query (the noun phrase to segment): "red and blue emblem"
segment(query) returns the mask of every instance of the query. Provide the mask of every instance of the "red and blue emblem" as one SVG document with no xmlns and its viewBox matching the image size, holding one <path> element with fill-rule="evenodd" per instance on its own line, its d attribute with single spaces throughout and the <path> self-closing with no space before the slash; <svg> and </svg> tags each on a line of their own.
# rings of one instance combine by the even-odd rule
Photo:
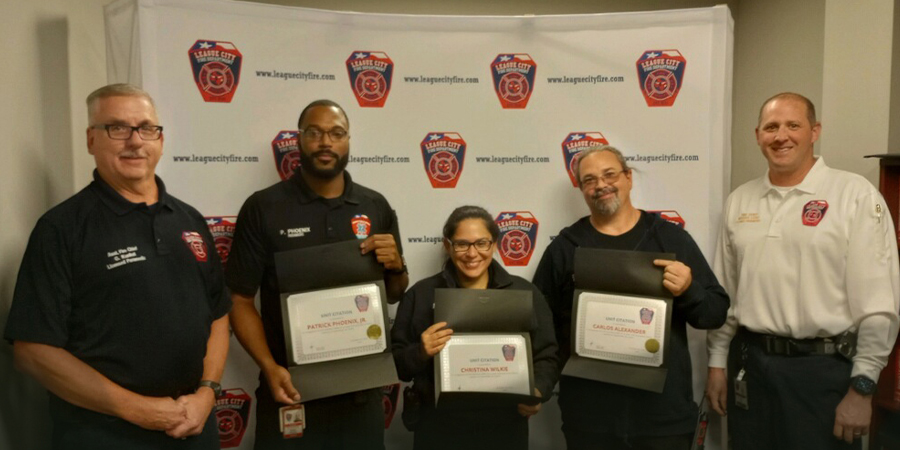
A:
<svg viewBox="0 0 900 450">
<path fill-rule="evenodd" d="M 242 55 L 234 45 L 230 42 L 206 40 L 197 40 L 188 52 L 195 82 L 205 102 L 215 102 L 230 103 L 237 89 L 240 79 Z"/>
<path fill-rule="evenodd" d="M 673 210 L 648 210 L 647 213 L 657 214 L 663 219 L 681 228 L 685 228 L 686 222 L 680 215 L 677 211 Z"/>
<path fill-rule="evenodd" d="M 498 245 L 499 252 L 505 266 L 527 266 L 535 248 L 539 223 L 531 212 L 501 212 L 494 221 L 500 229 L 500 237 Z"/>
<path fill-rule="evenodd" d="M 188 248 L 194 255 L 197 261 L 202 262 L 206 262 L 208 258 L 207 246 L 201 235 L 195 231 L 182 231 L 182 238 Z"/>
<path fill-rule="evenodd" d="M 649 50 L 644 52 L 636 63 L 639 83 L 646 102 L 649 107 L 672 107 L 683 83 L 686 64 L 686 60 L 678 50 L 670 50 Z"/>
<path fill-rule="evenodd" d="M 366 239 L 369 235 L 371 231 L 371 220 L 365 215 L 355 215 L 351 220 L 351 224 L 353 232 L 358 239 Z"/>
<path fill-rule="evenodd" d="M 347 68 L 351 87 L 360 107 L 383 107 L 390 91 L 394 64 L 387 54 L 382 52 L 354 51 L 346 61 Z"/>
<path fill-rule="evenodd" d="M 605 137 L 599 132 L 570 132 L 561 144 L 566 170 L 574 187 L 578 187 L 578 181 L 575 175 L 574 166 L 577 156 L 583 151 L 592 148 L 600 147 L 609 144 Z"/>
<path fill-rule="evenodd" d="M 295 130 L 281 130 L 272 142 L 272 148 L 275 160 L 276 168 L 282 180 L 288 180 L 300 166 L 300 151 L 298 141 L 298 132 Z"/>
<path fill-rule="evenodd" d="M 814 200 L 807 203 L 806 204 L 803 209 L 802 220 L 803 225 L 810 226 L 817 226 L 824 217 L 828 207 L 827 201 L 823 200 Z"/>
<path fill-rule="evenodd" d="M 527 54 L 499 54 L 491 64 L 491 71 L 494 87 L 503 109 L 525 109 L 529 99 L 534 89 L 537 63 Z"/>
<path fill-rule="evenodd" d="M 223 265 L 226 264 L 233 240 L 236 223 L 236 216 L 220 216 L 218 217 L 205 217 L 206 221 L 211 234 L 212 234 L 217 253 Z"/>
<path fill-rule="evenodd" d="M 420 145 L 422 153 L 425 170 L 433 188 L 454 188 L 462 173 L 466 148 L 466 143 L 458 133 L 434 132 L 427 134 Z"/>
<path fill-rule="evenodd" d="M 219 434 L 220 448 L 231 448 L 240 446 L 241 441 L 247 429 L 251 409 L 252 399 L 242 388 L 222 390 L 222 396 L 216 400 L 215 412 Z"/>
</svg>

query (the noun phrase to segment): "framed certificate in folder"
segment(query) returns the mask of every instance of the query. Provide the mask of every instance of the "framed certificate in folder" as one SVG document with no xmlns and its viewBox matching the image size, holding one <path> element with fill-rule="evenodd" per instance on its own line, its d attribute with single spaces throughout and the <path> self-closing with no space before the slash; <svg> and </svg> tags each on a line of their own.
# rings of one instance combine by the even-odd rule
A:
<svg viewBox="0 0 900 450">
<path fill-rule="evenodd" d="M 358 241 L 346 241 L 337 243 L 275 253 L 275 262 L 281 296 L 282 316 L 288 364 L 294 386 L 298 389 L 304 402 L 361 390 L 394 384 L 399 382 L 390 346 L 386 297 L 382 268 L 373 254 L 361 255 Z"/>
</svg>

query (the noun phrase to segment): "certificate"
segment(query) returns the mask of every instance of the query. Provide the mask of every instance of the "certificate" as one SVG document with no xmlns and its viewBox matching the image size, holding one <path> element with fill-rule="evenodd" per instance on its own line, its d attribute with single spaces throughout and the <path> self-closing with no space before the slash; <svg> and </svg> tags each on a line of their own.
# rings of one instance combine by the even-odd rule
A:
<svg viewBox="0 0 900 450">
<path fill-rule="evenodd" d="M 441 392 L 471 392 L 504 393 L 531 395 L 528 347 L 525 338 L 520 335 L 467 335 L 463 336 L 452 336 L 440 354 Z"/>
<path fill-rule="evenodd" d="M 663 362 L 666 312 L 667 304 L 665 300 L 623 295 L 582 292 L 579 297 L 575 334 L 575 352 L 580 356 L 596 359 L 647 366 L 660 367 Z"/>
<path fill-rule="evenodd" d="M 315 291 L 290 295 L 286 299 L 286 307 L 293 351 L 293 363 L 299 365 L 341 359 L 384 352 L 387 348 L 380 290 L 377 284 L 368 284 Z"/>
</svg>

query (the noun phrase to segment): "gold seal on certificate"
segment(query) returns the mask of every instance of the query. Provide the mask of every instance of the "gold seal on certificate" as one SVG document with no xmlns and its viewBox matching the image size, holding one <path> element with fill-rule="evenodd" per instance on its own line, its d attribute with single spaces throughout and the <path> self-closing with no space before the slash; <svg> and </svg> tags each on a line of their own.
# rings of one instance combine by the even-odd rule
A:
<svg viewBox="0 0 900 450">
<path fill-rule="evenodd" d="M 383 352 L 387 347 L 382 331 L 384 327 L 383 305 L 378 284 L 361 285 L 329 289 L 290 295 L 286 300 L 287 312 L 291 330 L 294 364 L 300 365 L 379 353 Z"/>
<path fill-rule="evenodd" d="M 579 297 L 575 334 L 576 352 L 579 356 L 602 360 L 656 367 L 662 366 L 666 327 L 665 322 L 667 305 L 664 300 L 642 297 L 586 292 L 582 292 Z"/>
<path fill-rule="evenodd" d="M 530 375 L 525 338 L 520 335 L 453 335 L 440 353 L 441 373 L 441 391 L 446 392 L 483 392 L 531 395 L 530 384 Z"/>
</svg>

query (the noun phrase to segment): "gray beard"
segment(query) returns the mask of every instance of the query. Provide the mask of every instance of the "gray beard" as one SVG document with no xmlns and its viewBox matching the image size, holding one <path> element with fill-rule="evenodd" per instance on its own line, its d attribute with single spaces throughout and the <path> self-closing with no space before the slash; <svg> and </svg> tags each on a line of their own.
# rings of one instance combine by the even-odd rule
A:
<svg viewBox="0 0 900 450">
<path fill-rule="evenodd" d="M 611 216 L 615 214 L 621 205 L 621 200 L 616 196 L 609 200 L 593 199 L 593 205 L 596 211 L 600 214 L 604 216 Z"/>
</svg>

